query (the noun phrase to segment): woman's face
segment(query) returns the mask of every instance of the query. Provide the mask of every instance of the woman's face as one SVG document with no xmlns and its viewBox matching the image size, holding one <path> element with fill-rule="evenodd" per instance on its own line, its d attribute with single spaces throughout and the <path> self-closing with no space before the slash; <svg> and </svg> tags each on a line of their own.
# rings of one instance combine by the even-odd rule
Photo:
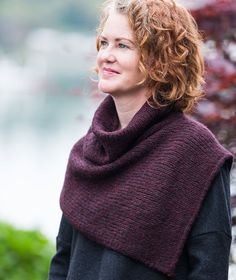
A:
<svg viewBox="0 0 236 280">
<path fill-rule="evenodd" d="M 97 63 L 99 79 L 98 87 L 101 91 L 112 95 L 129 94 L 135 93 L 141 86 L 137 86 L 137 83 L 143 79 L 143 75 L 138 68 L 139 62 L 139 51 L 135 44 L 133 32 L 129 24 L 127 16 L 114 12 L 109 15 L 99 39 L 100 48 L 97 55 Z"/>
</svg>

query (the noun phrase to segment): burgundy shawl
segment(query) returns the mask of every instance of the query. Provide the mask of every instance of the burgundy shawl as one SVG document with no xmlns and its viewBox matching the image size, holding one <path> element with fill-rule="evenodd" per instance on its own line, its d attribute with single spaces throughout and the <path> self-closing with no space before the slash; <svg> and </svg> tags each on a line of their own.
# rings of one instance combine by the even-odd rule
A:
<svg viewBox="0 0 236 280">
<path fill-rule="evenodd" d="M 75 228 L 91 239 L 107 247 L 141 262 L 148 266 L 169 276 L 174 276 L 175 268 L 189 233 L 198 213 L 204 198 L 214 178 L 226 160 L 231 167 L 232 161 L 232 155 L 220 145 L 211 132 L 203 125 L 191 119 L 184 114 L 176 111 L 170 106 L 166 108 L 154 109 L 146 102 L 124 129 L 118 130 L 119 122 L 114 102 L 112 96 L 107 96 L 97 109 L 88 133 L 75 144 L 70 154 L 64 184 L 60 199 L 61 208 L 67 218 Z"/>
</svg>

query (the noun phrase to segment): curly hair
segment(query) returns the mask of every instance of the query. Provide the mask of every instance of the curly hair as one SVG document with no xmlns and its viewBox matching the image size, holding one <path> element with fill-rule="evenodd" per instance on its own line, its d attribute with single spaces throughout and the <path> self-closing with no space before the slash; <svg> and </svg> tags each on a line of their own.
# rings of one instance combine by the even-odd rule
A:
<svg viewBox="0 0 236 280">
<path fill-rule="evenodd" d="M 203 95 L 202 86 L 204 83 L 204 62 L 201 50 L 202 44 L 202 37 L 198 29 L 196 22 L 192 16 L 183 6 L 179 5 L 173 0 L 108 0 L 104 4 L 99 25 L 97 31 L 97 50 L 99 50 L 99 42 L 98 38 L 102 31 L 110 12 L 113 11 L 127 15 L 132 30 L 133 30 L 136 42 L 140 52 L 139 70 L 144 74 L 144 80 L 139 83 L 144 84 L 149 90 L 148 102 L 152 107 L 165 106 L 174 103 L 176 108 L 182 111 L 187 112 L 191 111 L 194 105 Z"/>
</svg>

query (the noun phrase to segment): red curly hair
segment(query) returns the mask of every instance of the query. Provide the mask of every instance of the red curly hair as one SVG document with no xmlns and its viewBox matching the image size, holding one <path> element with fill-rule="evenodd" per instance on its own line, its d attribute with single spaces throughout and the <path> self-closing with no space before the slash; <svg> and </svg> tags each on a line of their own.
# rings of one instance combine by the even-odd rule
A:
<svg viewBox="0 0 236 280">
<path fill-rule="evenodd" d="M 172 0 L 109 0 L 104 3 L 102 11 L 100 23 L 97 32 L 97 50 L 99 50 L 99 38 L 110 12 L 113 11 L 127 15 L 132 29 L 134 33 L 135 39 L 140 52 L 140 57 L 139 68 L 145 77 L 141 83 L 146 85 L 149 90 L 148 102 L 152 106 L 156 107 L 161 106 L 165 106 L 174 102 L 176 107 L 181 111 L 190 112 L 194 105 L 203 95 L 202 91 L 204 69 L 204 63 L 203 56 L 201 52 L 202 41 L 202 37 L 198 30 L 197 24 L 189 12 L 183 7 Z"/>
</svg>

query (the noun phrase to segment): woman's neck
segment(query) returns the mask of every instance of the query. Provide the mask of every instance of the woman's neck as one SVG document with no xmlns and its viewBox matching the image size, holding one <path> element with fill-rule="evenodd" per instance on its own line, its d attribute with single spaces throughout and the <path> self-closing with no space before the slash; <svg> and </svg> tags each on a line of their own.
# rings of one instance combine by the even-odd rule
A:
<svg viewBox="0 0 236 280">
<path fill-rule="evenodd" d="M 136 95 L 127 96 L 129 95 L 116 96 L 113 96 L 113 100 L 114 100 L 120 124 L 118 129 L 122 129 L 126 127 L 135 115 L 147 100 L 147 98 L 145 94 L 140 94 Z"/>
</svg>

